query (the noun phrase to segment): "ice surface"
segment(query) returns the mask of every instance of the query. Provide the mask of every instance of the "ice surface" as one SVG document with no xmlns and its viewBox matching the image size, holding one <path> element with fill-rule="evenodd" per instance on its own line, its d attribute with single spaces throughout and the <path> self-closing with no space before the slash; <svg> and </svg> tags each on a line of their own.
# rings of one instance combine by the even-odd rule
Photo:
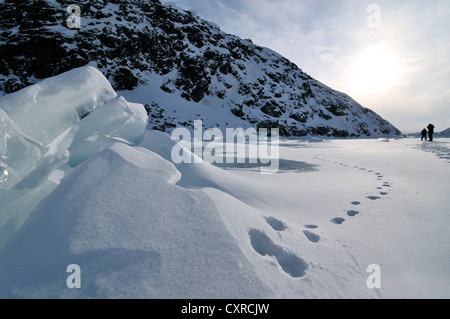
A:
<svg viewBox="0 0 450 319">
<path fill-rule="evenodd" d="M 17 125 L 8 117 L 4 111 L 0 107 L 0 163 L 5 167 L 7 166 L 15 172 L 14 174 L 25 175 L 38 159 L 46 152 L 46 148 L 39 143 L 25 136 Z M 7 187 L 4 183 L 2 189 Z M 13 174 L 12 170 L 10 173 Z"/>
<path fill-rule="evenodd" d="M 0 165 L 0 185 L 1 185 L 7 182 L 9 174 L 8 170 L 7 170 L 6 166 Z"/>
<path fill-rule="evenodd" d="M 76 166 L 91 156 L 96 154 L 113 143 L 120 142 L 137 145 L 147 124 L 147 114 L 142 105 L 127 102 L 122 96 L 107 103 L 79 123 L 79 129 L 70 148 L 70 166 Z"/>
<path fill-rule="evenodd" d="M 43 81 L 0 99 L 0 247 L 26 220 L 31 212 L 59 183 L 60 178 L 54 178 L 69 169 L 63 167 L 70 162 L 70 167 L 74 167 L 110 145 L 118 142 L 133 145 L 138 144 L 147 124 L 147 115 L 143 105 L 128 102 L 122 97 L 118 97 L 108 81 L 97 69 L 88 66 L 76 69 Z M 56 169 L 60 172 L 55 175 Z"/>
<path fill-rule="evenodd" d="M 6 164 L 13 170 L 12 175 L 16 175 L 19 180 L 28 174 L 37 163 L 48 151 L 48 146 L 66 131 L 75 125 L 84 117 L 100 106 L 117 96 L 106 78 L 96 69 L 92 67 L 82 67 L 42 81 L 12 94 L 0 98 L 0 164 Z"/>
<path fill-rule="evenodd" d="M 107 79 L 96 69 L 92 67 L 82 67 L 45 80 L 4 97 L 0 101 L 0 107 L 6 114 L 10 120 L 14 122 L 24 135 L 45 146 L 49 144 L 71 126 L 98 107 L 117 96 Z"/>
</svg>

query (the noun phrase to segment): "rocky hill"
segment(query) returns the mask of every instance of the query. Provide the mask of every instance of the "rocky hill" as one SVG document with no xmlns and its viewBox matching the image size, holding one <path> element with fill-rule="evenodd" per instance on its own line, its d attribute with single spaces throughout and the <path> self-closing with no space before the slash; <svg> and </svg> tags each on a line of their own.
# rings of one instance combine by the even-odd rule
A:
<svg viewBox="0 0 450 319">
<path fill-rule="evenodd" d="M 206 105 L 231 117 L 220 116 L 209 125 L 224 126 L 233 118 L 254 127 L 279 128 L 282 136 L 296 136 L 317 135 L 339 137 L 360 137 L 399 136 L 401 132 L 370 109 L 363 107 L 347 95 L 329 88 L 311 77 L 290 61 L 273 51 L 237 37 L 223 32 L 214 24 L 203 20 L 194 13 L 155 0 L 139 1 L 77 1 L 80 11 L 80 28 L 69 29 L 67 22 L 69 2 L 61 0 L 44 0 L 26 1 L 0 0 L 0 95 L 11 93 L 45 78 L 88 64 L 97 68 L 107 77 L 117 92 L 151 86 L 164 94 L 148 94 L 145 102 L 149 117 L 150 127 L 168 131 L 178 126 L 192 126 L 192 120 L 197 114 L 188 107 L 181 113 L 171 110 L 170 114 L 161 96 L 173 96 L 190 103 L 182 105 Z"/>
<path fill-rule="evenodd" d="M 438 136 L 443 137 L 450 137 L 450 128 L 447 129 L 439 133 Z"/>
</svg>

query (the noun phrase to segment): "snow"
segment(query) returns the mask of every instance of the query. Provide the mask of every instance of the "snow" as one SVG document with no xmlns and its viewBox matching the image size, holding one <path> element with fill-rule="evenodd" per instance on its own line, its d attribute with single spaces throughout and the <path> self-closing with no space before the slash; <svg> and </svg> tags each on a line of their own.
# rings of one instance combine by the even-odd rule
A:
<svg viewBox="0 0 450 319">
<path fill-rule="evenodd" d="M 449 216 L 450 141 L 439 137 L 433 143 L 414 138 L 390 139 L 280 139 L 280 165 L 277 174 L 263 174 L 253 165 L 212 165 L 206 162 L 174 164 L 170 154 L 176 143 L 167 133 L 145 130 L 143 106 L 126 101 L 145 103 L 144 97 L 154 93 L 166 98 L 167 108 L 174 107 L 179 98 L 145 87 L 140 95 L 110 96 L 87 117 L 66 125 L 49 143 L 39 143 L 4 112 L 0 113 L 2 136 L 8 135 L 18 148 L 24 149 L 23 157 L 36 153 L 40 156 L 31 169 L 17 175 L 5 158 L 10 144 L 1 143 L 0 189 L 0 298 L 196 298 L 212 299 L 262 298 L 267 299 L 332 298 L 447 298 L 450 294 Z M 69 265 L 79 265 L 81 289 L 67 287 Z M 380 267 L 381 289 L 369 288 L 367 284 L 373 264 Z M 205 126 L 214 122 L 214 113 L 207 105 L 197 104 L 198 111 L 211 116 Z M 50 132 L 51 120 L 41 116 L 46 123 L 40 130 Z M 92 100 L 92 90 L 89 86 L 85 99 Z M 21 159 L 16 149 L 12 154 Z"/>
<path fill-rule="evenodd" d="M 36 210 L 23 228 L 0 254 L 0 294 L 2 298 L 278 298 L 436 298 L 447 297 L 450 291 L 448 240 L 449 223 L 447 215 L 450 167 L 448 163 L 432 154 L 419 150 L 420 142 L 404 139 L 385 143 L 375 140 L 285 141 L 281 149 L 282 159 L 312 164 L 315 168 L 304 172 L 289 168 L 274 175 L 263 175 L 251 170 L 223 170 L 207 163 L 176 166 L 165 158 L 173 145 L 168 135 L 148 130 L 139 148 L 120 143 L 111 146 L 75 168 Z M 79 264 L 81 269 L 81 289 L 67 289 L 65 281 L 68 275 L 64 270 L 69 264 Z M 367 267 L 373 264 L 381 265 L 382 288 L 374 291 L 366 286 Z M 342 224 L 331 222 L 335 218 L 341 218 Z"/>
<path fill-rule="evenodd" d="M 191 131 L 195 120 L 202 119 L 205 128 L 221 126 L 232 127 L 238 127 L 249 128 L 249 123 L 233 115 L 229 109 L 217 105 L 214 100 L 203 103 L 196 103 L 192 101 L 188 101 L 180 97 L 180 91 L 172 94 L 162 91 L 160 88 L 165 78 L 157 75 L 152 75 L 148 85 L 143 85 L 132 91 L 124 91 L 119 93 L 128 100 L 143 104 L 147 104 L 151 101 L 156 101 L 161 109 L 166 114 L 166 118 L 168 118 L 179 124 L 186 122 L 191 124 Z M 172 133 L 173 129 L 169 127 L 165 127 L 168 133 Z"/>
</svg>

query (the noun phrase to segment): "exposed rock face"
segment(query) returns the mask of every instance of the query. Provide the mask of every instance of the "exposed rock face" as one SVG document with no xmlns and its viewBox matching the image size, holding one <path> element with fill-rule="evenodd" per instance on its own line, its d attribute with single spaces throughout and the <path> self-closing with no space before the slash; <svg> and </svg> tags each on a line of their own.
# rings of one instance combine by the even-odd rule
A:
<svg viewBox="0 0 450 319">
<path fill-rule="evenodd" d="M 159 0 L 137 1 L 76 1 L 81 10 L 81 29 L 69 29 L 66 22 L 69 15 L 66 10 L 68 2 L 60 0 L 13 1 L 6 0 L 0 3 L 0 93 L 5 94 L 13 92 L 42 79 L 88 64 L 95 66 L 106 76 L 116 90 L 131 90 L 156 78 L 161 90 L 178 95 L 188 101 L 204 103 L 213 101 L 215 106 L 228 108 L 232 114 L 255 127 L 278 127 L 282 136 L 304 136 L 308 134 L 341 137 L 400 135 L 400 131 L 372 111 L 360 105 L 345 94 L 335 91 L 310 77 L 290 61 L 269 49 L 258 46 L 247 40 L 223 32 L 215 25 L 201 19 L 193 13 L 163 4 Z M 182 125 L 183 119 L 168 118 L 156 101 L 148 101 L 149 121 L 157 126 L 164 122 L 164 128 Z"/>
</svg>

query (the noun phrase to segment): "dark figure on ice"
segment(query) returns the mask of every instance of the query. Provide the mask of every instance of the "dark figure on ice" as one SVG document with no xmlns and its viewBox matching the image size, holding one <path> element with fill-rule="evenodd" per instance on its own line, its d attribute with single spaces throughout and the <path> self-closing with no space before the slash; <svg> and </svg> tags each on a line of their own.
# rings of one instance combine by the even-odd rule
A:
<svg viewBox="0 0 450 319">
<path fill-rule="evenodd" d="M 434 128 L 435 128 L 433 124 L 429 124 L 427 128 L 428 128 L 429 141 L 433 141 Z"/>
<path fill-rule="evenodd" d="M 426 129 L 424 128 L 421 133 L 422 136 L 421 139 L 423 142 L 424 138 L 427 142 L 427 135 L 428 133 Z"/>
</svg>

